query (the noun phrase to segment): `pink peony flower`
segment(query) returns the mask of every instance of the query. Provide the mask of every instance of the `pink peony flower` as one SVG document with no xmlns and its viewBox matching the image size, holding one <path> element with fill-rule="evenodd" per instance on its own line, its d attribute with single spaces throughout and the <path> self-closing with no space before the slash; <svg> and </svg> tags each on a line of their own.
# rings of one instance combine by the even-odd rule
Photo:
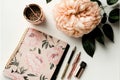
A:
<svg viewBox="0 0 120 80">
<path fill-rule="evenodd" d="M 100 8 L 96 2 L 93 2 L 89 0 L 62 0 L 60 3 L 56 4 L 55 8 L 54 9 L 54 15 L 56 22 L 57 28 L 70 36 L 74 37 L 78 38 L 76 37 L 80 37 L 83 36 L 85 34 L 87 34 L 93 30 L 100 22 L 101 18 L 100 13 Z"/>
</svg>

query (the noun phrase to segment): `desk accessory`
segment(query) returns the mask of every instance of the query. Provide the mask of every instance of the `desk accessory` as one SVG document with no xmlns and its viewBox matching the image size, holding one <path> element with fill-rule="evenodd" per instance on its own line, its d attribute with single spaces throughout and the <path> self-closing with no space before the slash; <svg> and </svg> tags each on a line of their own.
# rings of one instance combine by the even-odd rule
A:
<svg viewBox="0 0 120 80">
<path fill-rule="evenodd" d="M 80 67 L 76 75 L 77 78 L 80 78 L 82 75 L 87 65 L 83 60 L 80 65 Z"/>
<path fill-rule="evenodd" d="M 45 17 L 44 13 L 42 9 L 39 5 L 35 4 L 30 4 L 26 6 L 23 13 L 24 16 L 27 21 L 33 24 L 39 24 L 45 21 Z"/>
<path fill-rule="evenodd" d="M 65 68 L 61 78 L 62 79 L 65 77 L 67 70 L 70 64 L 74 54 L 75 54 L 76 49 L 76 45 L 74 48 L 75 49 L 73 49 L 69 59 Z"/>
<path fill-rule="evenodd" d="M 5 76 L 6 76 L 13 80 L 56 80 L 58 74 L 65 57 L 69 48 L 69 44 L 52 36 L 37 30 L 36 29 L 28 28 L 25 32 L 23 36 L 15 50 L 9 60 L 5 67 L 4 72 Z"/>
<path fill-rule="evenodd" d="M 67 78 L 69 79 L 73 76 L 72 75 L 76 68 L 78 63 L 80 60 L 81 52 L 79 52 L 79 55 L 78 53 L 72 65 L 72 68 L 70 72 L 69 73 L 69 74 Z"/>
</svg>

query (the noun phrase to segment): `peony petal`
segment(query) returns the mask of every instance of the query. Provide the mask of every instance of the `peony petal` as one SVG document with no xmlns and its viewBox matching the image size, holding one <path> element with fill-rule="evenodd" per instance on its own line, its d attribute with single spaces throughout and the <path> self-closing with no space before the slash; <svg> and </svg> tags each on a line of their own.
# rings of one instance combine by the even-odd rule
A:
<svg viewBox="0 0 120 80">
<path fill-rule="evenodd" d="M 57 28 L 65 33 L 70 36 L 75 37 L 80 37 L 84 35 L 84 34 L 88 34 L 90 32 L 99 24 L 101 19 L 100 12 L 100 8 L 96 2 L 93 2 L 89 0 L 63 0 L 55 6 L 54 11 L 54 16 L 56 21 L 57 27 Z"/>
</svg>

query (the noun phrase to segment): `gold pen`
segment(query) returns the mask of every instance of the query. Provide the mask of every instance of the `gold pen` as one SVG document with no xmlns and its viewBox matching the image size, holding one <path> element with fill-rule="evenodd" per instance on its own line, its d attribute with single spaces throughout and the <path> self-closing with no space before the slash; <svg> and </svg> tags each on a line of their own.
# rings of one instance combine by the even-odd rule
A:
<svg viewBox="0 0 120 80">
<path fill-rule="evenodd" d="M 74 54 L 76 50 L 76 46 L 75 45 L 74 49 L 73 49 L 69 59 L 66 66 L 61 78 L 62 79 L 65 77 L 66 73 L 71 61 Z"/>
</svg>

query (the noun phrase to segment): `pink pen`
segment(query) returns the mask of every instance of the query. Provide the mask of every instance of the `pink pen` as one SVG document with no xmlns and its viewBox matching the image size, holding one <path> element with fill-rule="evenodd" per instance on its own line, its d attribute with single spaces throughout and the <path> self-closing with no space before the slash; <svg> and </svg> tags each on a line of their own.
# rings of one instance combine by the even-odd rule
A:
<svg viewBox="0 0 120 80">
<path fill-rule="evenodd" d="M 74 61 L 72 66 L 73 66 L 67 78 L 68 79 L 69 79 L 73 76 L 72 75 L 76 68 L 78 63 L 80 60 L 81 51 L 80 53 L 79 51 L 79 55 L 78 53 Z"/>
</svg>

